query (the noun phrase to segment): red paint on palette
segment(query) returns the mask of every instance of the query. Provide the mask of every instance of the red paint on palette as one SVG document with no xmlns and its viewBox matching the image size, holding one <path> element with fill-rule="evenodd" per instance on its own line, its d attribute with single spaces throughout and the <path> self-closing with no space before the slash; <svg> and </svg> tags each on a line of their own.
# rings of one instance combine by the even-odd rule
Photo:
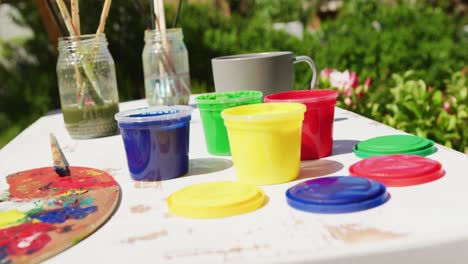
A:
<svg viewBox="0 0 468 264">
<path fill-rule="evenodd" d="M 117 182 L 110 175 L 103 171 L 95 169 L 82 167 L 69 167 L 70 171 L 70 176 L 63 177 L 59 177 L 52 167 L 45 167 L 19 172 L 8 176 L 6 180 L 10 186 L 9 191 L 11 197 L 25 199 L 38 198 L 59 195 L 71 190 L 82 189 L 96 189 L 117 186 Z"/>
<path fill-rule="evenodd" d="M 0 230 L 0 247 L 6 247 L 7 255 L 14 256 L 20 256 L 33 253 L 38 251 L 51 241 L 51 237 L 46 233 L 56 228 L 53 225 L 45 223 L 28 223 L 8 228 Z"/>
<path fill-rule="evenodd" d="M 424 157 L 415 155 L 396 154 L 394 155 L 375 156 L 360 161 L 352 165 L 349 169 L 350 174 L 354 176 L 359 176 L 369 178 L 380 182 L 390 187 L 407 186 L 421 184 L 437 180 L 445 175 L 440 162 Z"/>
</svg>

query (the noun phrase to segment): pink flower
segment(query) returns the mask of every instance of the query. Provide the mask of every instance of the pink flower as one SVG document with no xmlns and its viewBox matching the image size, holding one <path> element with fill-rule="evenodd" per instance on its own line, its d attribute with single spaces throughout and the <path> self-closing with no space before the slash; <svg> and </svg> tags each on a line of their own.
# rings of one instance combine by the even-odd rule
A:
<svg viewBox="0 0 468 264">
<path fill-rule="evenodd" d="M 433 90 L 433 88 L 430 84 L 427 89 L 428 89 L 429 92 Z"/>
<path fill-rule="evenodd" d="M 443 110 L 447 112 L 450 108 L 450 103 L 446 101 L 445 101 L 442 106 Z"/>
<path fill-rule="evenodd" d="M 321 72 L 320 74 L 322 78 L 328 78 L 330 75 L 334 70 L 330 68 L 324 68 Z"/>
<path fill-rule="evenodd" d="M 348 106 L 352 105 L 352 101 L 350 97 L 346 97 L 344 100 L 345 105 Z"/>
<path fill-rule="evenodd" d="M 357 88 L 359 80 L 357 76 L 356 72 L 351 72 L 350 75 L 348 83 L 348 86 L 355 88 Z"/>
<path fill-rule="evenodd" d="M 357 88 L 358 84 L 359 81 L 356 73 L 355 72 L 351 72 L 351 73 L 347 70 L 343 72 L 339 72 L 339 71 L 334 70 L 330 73 L 329 77 L 330 79 L 330 83 L 332 87 L 336 87 L 339 90 L 343 90 L 349 88 Z"/>
<path fill-rule="evenodd" d="M 369 88 L 371 84 L 371 77 L 367 77 L 364 83 L 364 87 L 367 88 Z"/>
<path fill-rule="evenodd" d="M 466 76 L 467 72 L 468 72 L 468 68 L 465 66 L 462 70 L 462 75 L 465 76 Z"/>
<path fill-rule="evenodd" d="M 348 84 L 349 84 L 350 76 L 349 71 L 346 70 L 346 71 L 342 73 L 338 71 L 333 71 L 330 75 L 330 83 L 332 87 L 335 87 L 339 89 L 337 90 L 342 90 L 349 87 Z"/>
<path fill-rule="evenodd" d="M 352 94 L 352 89 L 348 88 L 349 89 L 346 89 L 344 94 L 346 97 L 350 97 Z"/>
</svg>

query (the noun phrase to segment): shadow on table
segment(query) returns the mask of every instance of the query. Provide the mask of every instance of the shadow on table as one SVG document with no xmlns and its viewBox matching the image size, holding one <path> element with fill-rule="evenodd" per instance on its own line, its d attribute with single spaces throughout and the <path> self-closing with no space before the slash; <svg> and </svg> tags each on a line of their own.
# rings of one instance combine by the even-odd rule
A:
<svg viewBox="0 0 468 264">
<path fill-rule="evenodd" d="M 351 140 L 334 140 L 333 143 L 333 148 L 331 156 L 344 154 L 353 153 L 353 149 L 355 145 L 359 143 L 361 141 Z"/>
<path fill-rule="evenodd" d="M 305 161 L 301 162 L 301 165 L 299 177 L 296 179 L 300 179 L 313 178 L 323 176 L 337 172 L 341 170 L 345 166 L 341 163 L 336 161 L 323 159 L 313 160 Z"/>
<path fill-rule="evenodd" d="M 336 118 L 335 117 L 334 122 L 344 121 L 349 119 L 348 118 L 342 117 L 338 118 Z"/>
<path fill-rule="evenodd" d="M 184 176 L 189 176 L 205 174 L 221 171 L 229 168 L 233 166 L 233 165 L 232 161 L 228 159 L 216 158 L 198 158 L 196 159 L 190 159 L 189 162 L 189 169 L 186 175 Z"/>
<path fill-rule="evenodd" d="M 60 108 L 59 109 L 55 109 L 51 110 L 44 115 L 46 116 L 54 115 L 58 114 L 61 114 L 62 112 Z"/>
</svg>

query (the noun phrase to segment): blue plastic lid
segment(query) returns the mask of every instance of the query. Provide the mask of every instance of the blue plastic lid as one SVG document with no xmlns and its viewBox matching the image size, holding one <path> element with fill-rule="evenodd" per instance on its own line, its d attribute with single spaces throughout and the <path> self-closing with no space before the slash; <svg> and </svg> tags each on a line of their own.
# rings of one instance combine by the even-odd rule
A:
<svg viewBox="0 0 468 264">
<path fill-rule="evenodd" d="M 286 195 L 288 204 L 294 208 L 305 211 L 320 213 L 345 213 L 366 210 L 380 205 L 388 201 L 390 197 L 386 190 L 386 186 L 381 183 L 373 180 L 360 177 L 344 176 L 336 176 L 334 177 L 325 177 L 306 181 L 298 184 L 288 189 Z"/>
</svg>

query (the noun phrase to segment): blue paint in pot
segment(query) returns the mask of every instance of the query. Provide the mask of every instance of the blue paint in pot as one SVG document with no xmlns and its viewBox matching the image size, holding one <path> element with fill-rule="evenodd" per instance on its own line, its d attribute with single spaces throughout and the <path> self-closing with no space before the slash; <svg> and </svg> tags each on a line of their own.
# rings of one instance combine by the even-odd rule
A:
<svg viewBox="0 0 468 264">
<path fill-rule="evenodd" d="M 151 107 L 123 112 L 116 114 L 116 120 L 118 121 L 125 148 L 129 170 L 132 178 L 138 181 L 155 181 L 173 179 L 185 174 L 188 170 L 189 133 L 192 107 L 186 106 L 161 106 L 159 107 Z"/>
</svg>

